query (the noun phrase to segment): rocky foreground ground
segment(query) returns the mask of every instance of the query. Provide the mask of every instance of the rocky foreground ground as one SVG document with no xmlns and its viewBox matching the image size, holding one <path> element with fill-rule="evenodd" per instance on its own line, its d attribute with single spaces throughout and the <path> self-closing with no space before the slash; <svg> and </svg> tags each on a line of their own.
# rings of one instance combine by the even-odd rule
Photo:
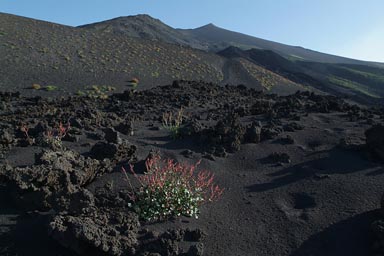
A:
<svg viewBox="0 0 384 256">
<path fill-rule="evenodd" d="M 382 108 L 366 108 L 348 103 L 336 97 L 301 92 L 288 96 L 269 95 L 243 86 L 219 86 L 210 83 L 187 81 L 175 81 L 172 85 L 157 87 L 143 91 L 127 91 L 110 95 L 107 99 L 73 96 L 62 98 L 24 97 L 16 92 L 0 92 L 0 195 L 2 206 L 0 213 L 0 255 L 90 255 L 324 255 L 384 255 L 384 203 L 382 198 L 384 174 L 381 162 L 384 158 L 384 113 Z M 128 205 L 127 185 L 120 168 L 132 164 L 139 173 L 144 171 L 144 160 L 155 152 L 178 161 L 193 163 L 202 158 L 202 167 L 214 172 L 218 184 L 226 189 L 220 200 L 202 207 L 199 219 L 182 217 L 154 223 L 142 221 Z M 183 123 L 177 138 L 173 138 L 162 125 L 163 113 L 176 113 L 181 110 L 183 114 Z M 60 142 L 46 140 L 47 131 L 59 133 L 61 128 L 66 131 Z"/>
</svg>

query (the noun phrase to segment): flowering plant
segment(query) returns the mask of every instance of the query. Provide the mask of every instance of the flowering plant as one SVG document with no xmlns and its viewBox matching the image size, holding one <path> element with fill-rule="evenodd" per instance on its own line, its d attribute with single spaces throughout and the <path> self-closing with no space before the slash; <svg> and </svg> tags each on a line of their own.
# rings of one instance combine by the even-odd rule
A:
<svg viewBox="0 0 384 256">
<path fill-rule="evenodd" d="M 140 217 L 146 220 L 159 220 L 166 219 L 171 216 L 185 216 L 198 218 L 199 208 L 203 203 L 210 202 L 219 199 L 224 190 L 214 183 L 214 175 L 206 170 L 197 172 L 196 169 L 200 161 L 194 165 L 176 163 L 170 159 L 164 161 L 158 156 L 154 156 L 146 161 L 146 171 L 143 176 L 138 176 L 130 165 L 130 170 L 134 176 L 140 183 L 140 187 L 138 191 L 134 192 L 125 169 L 121 168 L 131 188 L 130 195 L 131 202 L 129 205 L 138 213 Z"/>
<path fill-rule="evenodd" d="M 70 125 L 68 122 L 66 126 L 64 126 L 60 121 L 58 128 L 48 130 L 44 132 L 44 140 L 46 144 L 51 146 L 60 148 L 62 145 L 62 140 L 66 135 L 69 129 L 70 129 Z"/>
</svg>

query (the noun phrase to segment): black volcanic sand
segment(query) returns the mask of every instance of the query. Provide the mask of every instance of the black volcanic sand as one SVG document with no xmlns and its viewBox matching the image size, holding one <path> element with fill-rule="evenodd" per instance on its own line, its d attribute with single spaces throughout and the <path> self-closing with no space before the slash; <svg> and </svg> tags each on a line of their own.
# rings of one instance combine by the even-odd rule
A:
<svg viewBox="0 0 384 256">
<path fill-rule="evenodd" d="M 380 219 L 380 199 L 383 192 L 384 173 L 382 165 L 367 148 L 364 131 L 383 122 L 384 115 L 382 109 L 365 109 L 331 96 L 320 96 L 307 92 L 284 96 L 269 95 L 241 86 L 222 87 L 208 83 L 179 81 L 169 85 L 138 92 L 129 91 L 113 95 L 105 100 L 74 96 L 68 98 L 48 99 L 39 97 L 27 98 L 15 93 L 0 93 L 0 195 L 0 255 L 72 255 L 76 252 L 81 255 L 330 255 L 371 255 L 373 247 L 379 250 L 371 228 L 373 222 Z M 127 185 L 119 168 L 133 163 L 138 173 L 143 173 L 143 162 L 151 151 L 159 151 L 162 157 L 193 164 L 202 158 L 201 168 L 214 172 L 218 184 L 226 189 L 220 201 L 202 206 L 199 219 L 183 217 L 155 224 L 139 221 L 137 215 L 128 208 Z M 180 139 L 173 140 L 168 131 L 162 128 L 161 117 L 165 111 L 176 112 L 181 106 L 184 110 L 184 121 Z M 45 143 L 41 138 L 44 131 L 61 122 L 70 122 L 72 128 L 63 140 L 63 147 Z M 20 129 L 22 125 L 29 127 L 29 140 Z M 380 225 L 376 225 L 376 234 L 380 234 Z"/>
</svg>

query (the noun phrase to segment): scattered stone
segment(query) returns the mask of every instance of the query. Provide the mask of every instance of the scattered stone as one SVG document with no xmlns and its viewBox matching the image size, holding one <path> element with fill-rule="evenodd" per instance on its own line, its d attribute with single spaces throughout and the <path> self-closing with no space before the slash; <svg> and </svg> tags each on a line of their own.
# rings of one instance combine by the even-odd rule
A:
<svg viewBox="0 0 384 256">
<path fill-rule="evenodd" d="M 123 160 L 127 161 L 131 161 L 135 159 L 136 158 L 135 153 L 137 149 L 135 145 L 131 145 L 127 142 L 125 141 L 117 145 L 117 144 L 101 142 L 96 143 L 91 149 L 90 152 L 90 156 L 93 158 L 98 160 L 109 159 L 114 163 L 117 163 Z"/>
<path fill-rule="evenodd" d="M 261 140 L 261 133 L 262 131 L 260 123 L 253 122 L 250 127 L 247 128 L 245 136 L 245 143 L 259 143 Z"/>
<path fill-rule="evenodd" d="M 82 129 L 83 127 L 82 121 L 78 118 L 71 118 L 69 119 L 69 123 L 72 129 L 74 126 L 75 128 Z"/>
<path fill-rule="evenodd" d="M 162 130 L 161 129 L 161 127 L 159 126 L 153 126 L 155 127 L 150 127 L 149 130 L 156 131 Z"/>
<path fill-rule="evenodd" d="M 381 209 L 383 216 L 384 219 L 384 193 L 381 198 Z"/>
<path fill-rule="evenodd" d="M 365 131 L 367 149 L 371 152 L 381 160 L 384 160 L 384 126 L 382 125 L 376 125 Z"/>
<path fill-rule="evenodd" d="M 295 141 L 292 136 L 288 134 L 287 136 L 286 134 L 286 136 L 279 139 L 279 140 L 282 144 L 286 144 L 290 145 L 295 144 Z"/>
<path fill-rule="evenodd" d="M 120 144 L 122 143 L 122 140 L 119 134 L 115 129 L 111 128 L 106 128 L 103 130 L 105 134 L 104 136 L 105 140 L 109 143 Z"/>
<path fill-rule="evenodd" d="M 79 141 L 79 137 L 75 135 L 72 133 L 68 133 L 61 139 L 64 141 L 73 142 L 77 142 Z"/>
<path fill-rule="evenodd" d="M 0 144 L 9 145 L 13 143 L 14 141 L 14 137 L 11 133 L 6 130 L 3 130 L 0 135 Z"/>
<path fill-rule="evenodd" d="M 278 164 L 283 163 L 289 163 L 291 162 L 290 157 L 287 153 L 282 153 L 274 152 L 266 158 L 267 162 L 272 163 Z"/>
<path fill-rule="evenodd" d="M 370 125 L 375 125 L 376 124 L 375 120 L 371 119 L 373 118 L 368 118 L 366 121 L 367 124 Z"/>
<path fill-rule="evenodd" d="M 116 131 L 117 131 L 125 135 L 133 136 L 134 134 L 133 122 L 131 121 L 126 121 L 119 124 L 119 125 L 115 127 Z"/>
<path fill-rule="evenodd" d="M 172 87 L 176 89 L 177 88 L 181 88 L 180 81 L 176 80 L 174 80 L 172 84 Z"/>
<path fill-rule="evenodd" d="M 328 174 L 314 174 L 313 177 L 315 180 L 322 180 L 331 178 L 332 177 Z"/>
<path fill-rule="evenodd" d="M 373 240 L 372 249 L 374 253 L 374 254 L 371 255 L 384 255 L 384 219 L 378 219 L 371 224 L 371 231 L 373 235 Z"/>
<path fill-rule="evenodd" d="M 356 136 L 351 136 L 347 137 L 340 139 L 339 143 L 339 147 L 340 147 L 347 150 L 360 150 L 365 146 L 365 142 L 364 139 Z"/>
<path fill-rule="evenodd" d="M 180 130 L 180 133 L 181 137 L 186 137 L 196 135 L 200 133 L 204 130 L 204 126 L 196 119 L 192 119 L 191 121 L 187 121 L 182 127 Z"/>
<path fill-rule="evenodd" d="M 88 132 L 87 133 L 86 132 L 87 138 L 95 140 L 103 140 L 104 138 L 104 137 L 101 133 L 97 132 Z"/>
<path fill-rule="evenodd" d="M 7 105 L 6 102 L 1 102 L 0 105 L 0 111 L 5 111 L 7 109 Z"/>
<path fill-rule="evenodd" d="M 184 240 L 187 241 L 197 242 L 201 240 L 204 234 L 202 230 L 200 229 L 196 229 L 192 230 L 188 228 L 185 231 L 184 236 Z"/>
<path fill-rule="evenodd" d="M 214 155 L 218 157 L 225 158 L 229 155 L 228 154 L 226 151 L 225 147 L 221 146 L 220 146 L 216 148 L 215 147 L 214 154 Z"/>
<path fill-rule="evenodd" d="M 95 159 L 100 160 L 102 160 L 106 158 L 111 159 L 113 159 L 117 153 L 118 149 L 118 145 L 110 143 L 101 142 L 97 142 L 91 149 L 90 152 L 90 156 Z"/>
<path fill-rule="evenodd" d="M 228 117 L 219 121 L 213 129 L 203 130 L 201 139 L 202 143 L 216 147 L 219 145 L 225 147 L 228 151 L 232 153 L 240 150 L 240 145 L 244 142 L 245 129 L 240 122 L 238 115 L 229 115 Z"/>
<path fill-rule="evenodd" d="M 216 160 L 214 156 L 213 155 L 208 153 L 209 154 L 204 154 L 203 157 L 209 160 L 214 161 Z"/>
<path fill-rule="evenodd" d="M 195 245 L 193 245 L 191 246 L 187 254 L 189 256 L 202 256 L 204 253 L 204 245 L 203 243 L 199 243 Z"/>
<path fill-rule="evenodd" d="M 271 109 L 274 103 L 273 101 L 268 100 L 264 100 L 260 99 L 262 100 L 256 100 L 256 104 L 255 102 L 250 109 L 250 113 L 253 115 L 256 115 L 268 113 Z"/>
<path fill-rule="evenodd" d="M 188 149 L 183 151 L 182 150 L 181 155 L 183 155 L 184 157 L 191 158 L 193 154 L 193 151 L 192 151 Z"/>
<path fill-rule="evenodd" d="M 287 132 L 294 132 L 298 130 L 303 130 L 304 128 L 304 126 L 296 122 L 294 122 L 284 125 L 283 130 Z"/>
<path fill-rule="evenodd" d="M 322 145 L 324 144 L 319 140 L 312 140 L 308 142 L 308 145 L 311 149 L 315 149 L 321 146 Z"/>
<path fill-rule="evenodd" d="M 261 131 L 261 139 L 262 141 L 266 140 L 273 139 L 278 136 L 281 132 L 282 131 L 278 128 L 270 127 L 263 127 Z"/>
<path fill-rule="evenodd" d="M 95 204 L 95 200 L 94 196 L 89 190 L 85 189 L 82 189 L 70 195 L 68 206 L 66 206 L 66 210 L 67 209 L 69 214 L 80 214 L 89 212 L 90 209 L 94 211 Z"/>
</svg>

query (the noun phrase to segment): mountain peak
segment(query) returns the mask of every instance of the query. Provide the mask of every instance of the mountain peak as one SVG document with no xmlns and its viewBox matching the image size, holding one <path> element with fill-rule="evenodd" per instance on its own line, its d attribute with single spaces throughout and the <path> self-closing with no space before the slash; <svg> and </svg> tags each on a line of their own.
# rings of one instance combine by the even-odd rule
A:
<svg viewBox="0 0 384 256">
<path fill-rule="evenodd" d="M 121 16 L 117 18 L 111 20 L 138 20 L 147 22 L 150 21 L 156 21 L 158 22 L 159 20 L 154 18 L 151 16 L 147 14 L 136 14 L 138 15 Z"/>
<path fill-rule="evenodd" d="M 210 23 L 208 24 L 207 24 L 203 26 L 196 28 L 197 29 L 207 29 L 218 28 L 215 24 L 211 23 Z"/>
</svg>

